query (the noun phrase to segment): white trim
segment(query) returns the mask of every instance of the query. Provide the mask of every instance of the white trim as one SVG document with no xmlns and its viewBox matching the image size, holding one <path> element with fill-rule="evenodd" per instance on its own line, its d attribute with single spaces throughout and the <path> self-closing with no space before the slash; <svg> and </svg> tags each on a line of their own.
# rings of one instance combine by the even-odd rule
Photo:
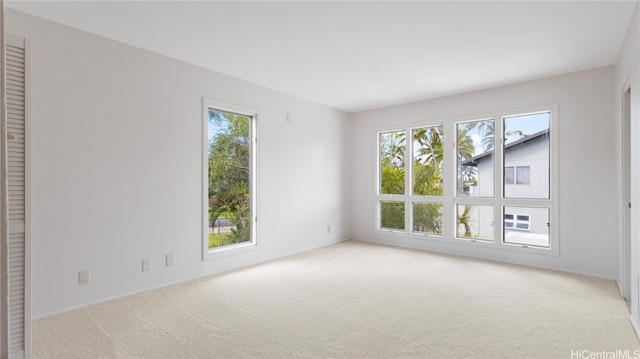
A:
<svg viewBox="0 0 640 359">
<path fill-rule="evenodd" d="M 24 222 L 10 224 L 6 227 L 10 233 L 21 233 L 24 241 L 23 263 L 24 269 L 21 280 L 24 297 L 21 301 L 23 313 L 21 338 L 21 349 L 8 353 L 8 357 L 23 358 L 31 356 L 31 166 L 31 148 L 30 143 L 31 139 L 30 86 L 30 65 L 31 53 L 29 40 L 10 34 L 5 34 L 2 48 L 3 54 L 8 46 L 22 49 L 24 53 L 24 81 L 24 174 L 25 178 L 24 217 Z M 3 136 L 8 127 L 7 122 L 6 92 L 3 98 Z M 15 350 L 8 341 L 3 341 L 1 357 L 7 351 Z M 10 305 L 10 294 L 8 291 L 6 300 L 3 292 L 3 310 Z M 3 159 L 3 167 L 7 165 L 5 157 L 9 150 L 3 145 L 3 149 L 8 151 L 2 153 Z M 3 271 L 9 265 L 8 260 L 4 259 Z M 10 315 L 3 314 L 3 325 L 5 320 L 9 320 Z M 6 73 L 3 77 L 3 85 L 6 91 Z M 5 60 L 2 64 L 5 73 L 7 68 Z M 3 211 L 7 210 L 6 204 L 3 202 Z M 7 274 L 7 281 L 13 280 Z M 7 238 L 3 238 L 3 246 L 5 243 Z M 12 335 L 8 330 L 6 335 Z M 5 192 L 1 195 L 4 196 L 9 192 Z M 9 189 L 3 187 L 3 191 Z"/>
<path fill-rule="evenodd" d="M 414 244 L 418 242 L 395 243 L 391 244 L 383 240 L 369 238 L 351 237 L 350 240 L 353 240 L 366 242 L 393 247 L 399 247 L 447 255 L 461 256 L 463 257 L 490 261 L 540 269 L 587 276 L 595 278 L 610 280 L 615 281 L 614 277 L 603 276 L 602 274 L 563 268 L 555 266 L 547 266 L 535 263 L 525 263 L 521 261 L 507 258 L 502 258 L 498 259 L 490 255 L 484 255 L 480 253 L 460 253 L 459 251 L 451 250 L 447 248 L 426 248 Z M 460 245 L 464 247 L 468 247 L 480 242 L 471 242 Z M 454 244 L 459 241 L 443 240 L 443 242 Z M 495 249 L 501 249 L 510 250 L 503 246 Z M 486 247 L 484 246 L 478 245 L 478 247 Z"/>
<path fill-rule="evenodd" d="M 252 266 L 273 261 L 290 256 L 333 245 L 350 240 L 346 238 L 342 238 L 308 248 L 295 251 L 272 257 L 261 259 L 248 265 L 243 264 L 217 270 L 207 273 L 197 275 L 174 281 L 151 286 L 146 288 L 127 292 L 93 301 L 56 310 L 39 315 L 32 318 L 35 321 L 44 319 L 89 307 L 140 294 L 163 288 L 171 287 L 175 285 L 192 281 L 206 279 L 204 278 L 218 276 Z"/>
<path fill-rule="evenodd" d="M 631 220 L 629 204 L 631 203 L 631 114 L 631 81 L 629 77 L 625 80 L 622 89 L 620 127 L 620 182 L 620 197 L 619 207 L 621 210 L 620 219 L 619 260 L 619 272 L 618 285 L 621 296 L 627 299 L 631 299 L 631 251 L 630 247 L 631 243 Z M 627 93 L 629 93 L 629 97 L 627 100 Z"/>
<path fill-rule="evenodd" d="M 0 357 L 4 358 L 9 356 L 9 297 L 8 250 L 9 229 L 8 220 L 8 160 L 7 158 L 8 148 L 6 139 L 8 135 L 6 101 L 6 91 L 3 90 L 0 99 L 0 136 L 3 140 L 0 140 Z M 0 0 L 0 86 L 6 90 L 6 49 L 4 27 L 4 2 Z"/>
<path fill-rule="evenodd" d="M 29 39 L 22 39 L 25 53 L 25 157 L 25 272 L 24 277 L 25 285 L 25 311 L 24 332 L 25 345 L 24 358 L 31 358 L 31 348 L 32 344 L 31 325 L 32 321 L 31 314 L 31 245 L 32 241 L 31 236 L 32 231 L 31 210 L 31 188 L 32 183 L 31 178 L 31 97 L 31 44 Z M 12 42 L 13 35 L 7 34 L 7 40 Z"/>
<path fill-rule="evenodd" d="M 258 228 L 258 210 L 257 203 L 258 169 L 257 165 L 258 161 L 257 152 L 257 126 L 259 111 L 256 109 L 207 98 L 203 98 L 202 103 L 203 118 L 202 129 L 202 218 L 202 235 L 201 235 L 203 254 L 203 261 L 209 260 L 225 256 L 237 254 L 241 254 L 254 251 L 258 249 L 258 242 L 257 238 Z M 250 129 L 250 187 L 249 191 L 250 205 L 250 216 L 252 223 L 250 230 L 250 242 L 227 246 L 210 250 L 208 246 L 208 163 L 208 110 L 211 108 L 218 110 L 247 116 L 251 118 Z"/>
</svg>

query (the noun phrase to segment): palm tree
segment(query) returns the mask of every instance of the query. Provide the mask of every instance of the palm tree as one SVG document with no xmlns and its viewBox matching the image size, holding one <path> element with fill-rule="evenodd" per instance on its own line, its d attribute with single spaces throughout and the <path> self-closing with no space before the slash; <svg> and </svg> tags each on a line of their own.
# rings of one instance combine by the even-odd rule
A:
<svg viewBox="0 0 640 359">
<path fill-rule="evenodd" d="M 422 128 L 413 131 L 414 150 L 413 169 L 414 182 L 413 191 L 415 195 L 442 195 L 442 176 L 441 172 L 442 168 L 443 158 L 442 138 L 443 138 L 442 126 Z"/>
<path fill-rule="evenodd" d="M 471 158 L 475 155 L 475 147 L 473 143 L 473 139 L 469 136 L 469 131 L 479 125 L 477 121 L 472 123 L 460 124 L 457 127 L 457 152 L 458 174 L 458 191 L 463 191 L 465 181 L 466 182 L 473 182 L 476 178 L 476 167 L 469 165 L 465 166 L 461 164 L 464 160 Z"/>
<path fill-rule="evenodd" d="M 489 122 L 481 133 L 483 134 L 482 139 L 483 150 L 486 152 L 494 149 L 495 143 L 495 125 L 494 121 L 483 121 L 485 122 Z M 503 129 L 504 131 L 504 138 L 516 135 L 523 137 L 526 135 L 520 130 L 507 130 L 506 122 Z"/>
<path fill-rule="evenodd" d="M 405 192 L 405 139 L 405 132 L 403 131 L 384 133 L 380 134 L 380 165 L 381 184 L 380 192 L 386 194 L 404 194 Z"/>
<path fill-rule="evenodd" d="M 394 132 L 384 133 L 380 135 L 381 157 L 381 162 L 384 163 L 393 168 L 404 168 L 405 139 L 405 131 L 400 132 Z"/>
<path fill-rule="evenodd" d="M 464 228 L 464 232 L 462 234 L 463 237 L 471 237 L 472 235 L 472 220 L 470 215 L 471 207 L 469 206 L 465 206 L 464 209 L 463 213 L 462 213 L 457 216 L 457 222 L 458 226 L 462 226 Z M 460 233 L 457 234 L 460 235 Z"/>
<path fill-rule="evenodd" d="M 418 148 L 417 154 L 414 156 L 418 163 L 424 166 L 429 164 L 441 167 L 443 158 L 442 139 L 443 135 L 441 126 L 436 127 L 422 128 L 413 131 L 414 148 Z"/>
</svg>

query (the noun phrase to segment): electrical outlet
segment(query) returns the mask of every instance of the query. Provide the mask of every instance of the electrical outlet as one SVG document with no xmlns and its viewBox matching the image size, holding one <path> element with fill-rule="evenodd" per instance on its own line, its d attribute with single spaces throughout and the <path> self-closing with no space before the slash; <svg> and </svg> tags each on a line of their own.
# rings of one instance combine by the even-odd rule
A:
<svg viewBox="0 0 640 359">
<path fill-rule="evenodd" d="M 90 274 L 89 270 L 84 270 L 79 272 L 79 284 L 82 285 L 90 283 Z"/>
<path fill-rule="evenodd" d="M 150 259 L 147 258 L 142 260 L 142 271 L 149 271 L 150 269 Z"/>
<path fill-rule="evenodd" d="M 331 233 L 331 227 L 329 224 L 326 229 L 328 235 L 329 234 Z"/>
<path fill-rule="evenodd" d="M 169 267 L 174 265 L 175 261 L 174 254 L 167 254 L 166 257 L 166 266 Z"/>
</svg>

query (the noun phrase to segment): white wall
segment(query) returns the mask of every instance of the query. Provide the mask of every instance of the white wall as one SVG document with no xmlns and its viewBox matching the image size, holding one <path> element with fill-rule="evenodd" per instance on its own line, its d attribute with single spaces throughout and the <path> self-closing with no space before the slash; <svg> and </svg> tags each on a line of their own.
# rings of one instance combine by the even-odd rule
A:
<svg viewBox="0 0 640 359">
<path fill-rule="evenodd" d="M 615 279 L 617 272 L 617 242 L 615 229 L 618 224 L 616 213 L 618 192 L 615 171 L 615 153 L 612 92 L 614 67 L 605 67 L 576 73 L 454 96 L 352 114 L 350 121 L 350 210 L 351 218 L 350 236 L 359 239 L 504 261 L 586 274 Z M 502 110 L 517 109 L 548 104 L 558 104 L 559 180 L 559 256 L 534 254 L 462 244 L 458 241 L 437 241 L 407 236 L 393 236 L 375 231 L 376 131 L 382 127 L 402 126 L 421 122 L 432 123 L 445 119 L 458 118 Z"/>
<path fill-rule="evenodd" d="M 7 9 L 7 32 L 31 39 L 32 57 L 31 90 L 32 100 L 32 257 L 33 317 L 38 318 L 135 292 L 245 265 L 335 242 L 344 239 L 345 153 L 347 114 L 229 77 Z M 202 262 L 202 101 L 203 97 L 259 109 L 258 202 L 258 251 Z M 91 270 L 91 284 L 78 286 L 78 270 Z M 176 266 L 164 267 L 164 255 L 174 253 Z M 141 272 L 142 258 L 151 258 L 151 272 Z M 291 113 L 291 123 L 286 122 L 286 113 Z M 332 225 L 331 234 L 327 234 L 326 225 Z"/>
<path fill-rule="evenodd" d="M 640 201 L 640 160 L 640 73 L 639 69 L 640 33 L 640 16 L 638 2 L 636 2 L 636 7 L 624 40 L 615 70 L 614 86 L 613 90 L 614 114 L 614 136 L 616 144 L 615 151 L 615 163 L 616 185 L 618 189 L 616 193 L 616 212 L 618 216 L 618 222 L 616 234 L 618 241 L 618 262 L 616 279 L 623 295 L 631 300 L 632 315 L 631 319 L 636 331 L 640 335 L 638 328 L 640 321 L 640 310 L 638 292 L 640 257 L 640 213 L 639 209 Z M 631 242 L 626 244 L 624 240 L 623 219 L 626 203 L 629 199 L 622 197 L 623 173 L 622 165 L 623 151 L 623 129 L 622 122 L 623 92 L 629 85 L 631 89 L 631 196 L 630 200 L 633 205 L 631 209 Z"/>
</svg>

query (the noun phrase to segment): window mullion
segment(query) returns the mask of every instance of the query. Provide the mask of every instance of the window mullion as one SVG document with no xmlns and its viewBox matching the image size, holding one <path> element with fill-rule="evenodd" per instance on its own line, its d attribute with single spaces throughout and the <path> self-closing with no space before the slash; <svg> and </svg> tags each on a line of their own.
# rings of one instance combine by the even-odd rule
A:
<svg viewBox="0 0 640 359">
<path fill-rule="evenodd" d="M 430 234 L 431 228 L 437 228 L 442 239 L 455 239 L 462 230 L 461 239 L 488 243 L 491 235 L 496 245 L 509 250 L 530 250 L 557 254 L 557 201 L 557 106 L 527 108 L 519 113 L 504 111 L 478 116 L 474 119 L 449 119 L 438 124 L 420 124 L 408 125 L 404 129 L 384 130 L 378 133 L 378 179 L 380 183 L 380 150 L 389 151 L 387 146 L 381 144 L 383 137 L 387 142 L 392 135 L 403 148 L 396 147 L 395 160 L 404 155 L 403 174 L 385 172 L 385 191 L 398 194 L 381 194 L 379 182 L 377 198 L 379 205 L 384 202 L 385 226 L 397 235 Z M 540 148 L 542 141 L 549 141 L 548 172 L 544 170 L 544 148 Z M 540 225 L 545 215 L 549 218 L 551 229 L 547 236 Z M 512 230 L 504 231 L 504 211 L 515 217 L 508 223 Z M 545 194 L 544 177 L 548 178 L 549 188 Z M 440 224 L 430 221 L 435 218 L 433 213 L 438 213 Z M 437 159 L 437 170 L 433 171 L 433 158 Z M 505 166 L 509 166 L 510 173 L 505 175 Z M 393 162 L 394 167 L 399 168 L 399 162 Z M 464 217 L 467 222 L 458 223 Z M 439 185 L 434 178 L 442 181 Z M 434 138 L 441 142 L 432 142 Z"/>
<path fill-rule="evenodd" d="M 406 140 L 405 151 L 405 200 L 405 232 L 410 234 L 412 232 L 413 224 L 413 212 L 411 200 L 414 192 L 413 185 L 413 132 L 411 129 L 407 129 L 405 135 Z"/>
<path fill-rule="evenodd" d="M 495 199 L 494 212 L 494 242 L 499 245 L 502 245 L 504 241 L 503 238 L 504 234 L 503 225 L 503 205 L 504 193 L 505 173 L 504 169 L 505 165 L 503 153 L 504 139 L 504 129 L 503 127 L 504 121 L 502 116 L 496 116 L 494 124 L 494 142 L 495 154 L 494 159 L 495 163 L 494 170 Z"/>
<path fill-rule="evenodd" d="M 442 232 L 444 238 L 455 238 L 456 218 L 454 213 L 455 209 L 455 205 L 453 199 L 455 199 L 455 184 L 457 176 L 455 173 L 456 169 L 456 145 L 455 124 L 452 122 L 448 122 L 443 125 L 443 133 L 450 134 L 443 143 L 443 188 L 442 207 Z"/>
</svg>

